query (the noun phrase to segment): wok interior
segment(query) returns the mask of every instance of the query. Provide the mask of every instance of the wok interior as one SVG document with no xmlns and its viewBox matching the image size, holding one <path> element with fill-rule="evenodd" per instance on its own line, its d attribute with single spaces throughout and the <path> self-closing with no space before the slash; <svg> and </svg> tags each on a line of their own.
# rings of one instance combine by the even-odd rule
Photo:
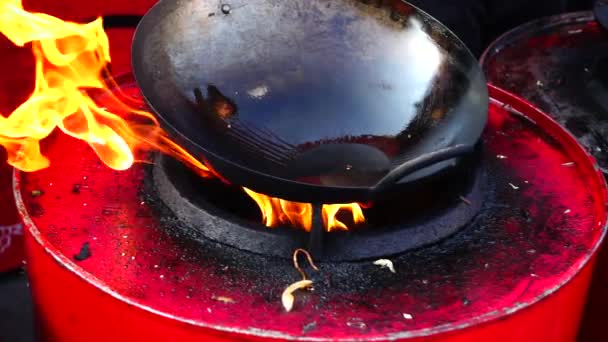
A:
<svg viewBox="0 0 608 342">
<path fill-rule="evenodd" d="M 391 19 L 388 9 L 369 6 L 356 1 L 321 1 L 257 2 L 245 10 L 234 9 L 229 15 L 209 16 L 214 4 L 201 0 L 162 1 L 144 18 L 134 41 L 134 68 L 142 91 L 159 116 L 177 132 L 189 139 L 205 153 L 211 153 L 234 164 L 277 177 L 315 184 L 353 185 L 372 184 L 403 161 L 457 143 L 475 144 L 481 134 L 487 114 L 487 91 L 483 77 L 475 60 L 463 44 L 448 31 L 425 14 L 416 12 L 399 21 Z"/>
</svg>

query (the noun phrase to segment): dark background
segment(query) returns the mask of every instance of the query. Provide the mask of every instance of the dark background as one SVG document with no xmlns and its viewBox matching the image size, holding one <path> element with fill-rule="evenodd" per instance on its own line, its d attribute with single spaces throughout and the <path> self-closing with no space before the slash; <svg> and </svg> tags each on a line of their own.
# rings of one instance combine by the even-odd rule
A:
<svg viewBox="0 0 608 342">
<path fill-rule="evenodd" d="M 503 33 L 517 26 L 533 19 L 568 12 L 591 9 L 595 0 L 408 0 L 413 4 L 430 14 L 445 24 L 461 38 L 477 56 L 480 56 L 486 46 Z"/>
<path fill-rule="evenodd" d="M 439 19 L 457 34 L 471 49 L 478 57 L 488 44 L 505 31 L 536 18 L 567 12 L 588 9 L 592 6 L 593 0 L 484 0 L 411 0 L 410 2 Z M 32 341 L 34 337 L 34 326 L 32 320 L 32 304 L 23 270 L 0 275 L 0 341 Z M 142 15 L 156 1 L 150 0 L 88 0 L 85 5 L 78 0 L 25 0 L 26 9 L 48 13 L 64 19 L 83 21 L 100 15 L 125 14 Z M 0 113 L 9 113 L 28 95 L 31 88 L 31 73 L 33 65 L 29 52 L 13 47 L 7 40 L 0 36 L 0 108 Z M 608 265 L 608 247 L 601 252 L 591 293 L 593 299 L 589 302 L 581 332 L 581 340 L 588 341 L 608 340 L 602 330 L 604 324 L 608 323 L 608 316 L 605 312 L 608 302 L 607 294 L 608 272 L 602 272 Z M 119 52 L 117 59 L 113 52 L 113 60 L 119 59 L 113 69 L 118 72 L 129 70 L 128 49 L 132 31 L 108 32 L 113 46 L 122 48 L 122 57 Z"/>
</svg>

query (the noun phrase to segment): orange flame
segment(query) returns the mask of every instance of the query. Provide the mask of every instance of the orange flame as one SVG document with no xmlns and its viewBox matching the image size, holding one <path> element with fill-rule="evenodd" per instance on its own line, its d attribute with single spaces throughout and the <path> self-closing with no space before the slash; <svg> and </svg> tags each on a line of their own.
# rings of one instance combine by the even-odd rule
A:
<svg viewBox="0 0 608 342">
<path fill-rule="evenodd" d="M 282 224 L 286 224 L 302 228 L 307 231 L 311 230 L 312 225 L 313 209 L 312 204 L 308 203 L 304 203 L 292 202 L 257 193 L 244 187 L 245 192 L 256 201 L 262 213 L 264 224 L 269 227 L 276 227 Z M 353 223 L 358 224 L 365 222 L 365 218 L 362 211 L 361 205 L 357 203 L 349 204 L 326 204 L 322 206 L 322 214 L 324 226 L 326 231 L 330 232 L 334 230 L 348 230 L 348 226 L 337 218 L 338 213 L 343 210 L 351 212 Z"/>
<path fill-rule="evenodd" d="M 57 128 L 63 132 L 88 144 L 104 164 L 115 170 L 126 170 L 134 164 L 136 151 L 158 151 L 169 155 L 183 162 L 204 177 L 220 177 L 170 139 L 160 127 L 154 116 L 148 112 L 134 109 L 116 97 L 109 89 L 102 75 L 110 61 L 109 40 L 103 28 L 101 18 L 87 24 L 68 22 L 46 14 L 28 12 L 23 8 L 21 0 L 0 0 L 0 32 L 15 44 L 22 47 L 30 42 L 35 59 L 35 84 L 31 96 L 8 116 L 0 114 L 0 143 L 7 151 L 9 164 L 22 171 L 36 171 L 48 167 L 51 163 L 41 152 L 40 141 L 46 138 Z M 254 199 L 262 211 L 265 225 L 272 227 L 285 223 L 300 227 L 309 231 L 312 224 L 312 208 L 311 204 L 290 202 L 262 195 L 244 188 L 245 192 Z M 355 223 L 365 220 L 358 204 L 343 205 L 325 205 L 323 209 L 325 226 L 328 231 L 335 229 L 346 229 L 346 225 L 336 219 L 337 212 L 344 209 L 352 211 Z M 87 92 L 91 89 L 104 92 L 112 99 L 113 112 L 98 106 Z"/>
<path fill-rule="evenodd" d="M 306 231 L 310 231 L 312 226 L 312 214 L 313 212 L 312 205 L 308 203 L 298 203 L 270 197 L 262 194 L 257 193 L 244 187 L 245 192 L 253 199 L 256 201 L 262 213 L 264 224 L 268 227 L 276 227 L 282 224 L 288 224 L 305 229 Z"/>
<path fill-rule="evenodd" d="M 39 142 L 58 128 L 64 133 L 88 143 L 102 161 L 109 167 L 116 170 L 127 170 L 135 161 L 133 151 L 155 149 L 176 157 L 200 171 L 201 175 L 207 175 L 209 170 L 168 137 L 160 128 L 154 116 L 147 112 L 135 110 L 129 107 L 112 95 L 101 76 L 110 60 L 109 41 L 103 29 L 101 18 L 87 24 L 72 23 L 41 13 L 31 13 L 24 10 L 20 0 L 0 0 L 0 32 L 19 47 L 31 42 L 35 61 L 35 85 L 31 96 L 8 116 L 0 116 L 0 142 L 7 150 L 9 164 L 23 171 L 34 171 L 49 167 L 50 161 L 41 154 Z M 148 124 L 129 123 L 121 117 L 98 106 L 87 93 L 86 89 L 98 89 L 110 95 L 125 113 L 135 116 L 135 120 L 147 120 Z"/>
<path fill-rule="evenodd" d="M 353 203 L 349 204 L 341 204 L 323 205 L 322 213 L 324 225 L 328 232 L 338 229 L 339 230 L 348 230 L 347 225 L 337 219 L 337 215 L 341 210 L 348 211 L 352 212 L 352 219 L 355 224 L 363 223 L 365 220 L 362 210 L 361 206 L 357 203 Z"/>
</svg>

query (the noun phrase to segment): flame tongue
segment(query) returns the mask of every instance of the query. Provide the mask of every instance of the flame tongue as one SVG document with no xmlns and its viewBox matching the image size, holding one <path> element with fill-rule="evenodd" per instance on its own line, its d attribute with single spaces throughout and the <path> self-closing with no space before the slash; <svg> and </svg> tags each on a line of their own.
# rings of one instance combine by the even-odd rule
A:
<svg viewBox="0 0 608 342">
<path fill-rule="evenodd" d="M 275 227 L 284 224 L 302 228 L 307 231 L 311 231 L 313 211 L 312 204 L 308 203 L 291 202 L 257 193 L 247 188 L 243 188 L 250 197 L 255 200 L 262 213 L 264 224 L 269 227 Z M 361 205 L 357 203 L 350 204 L 326 204 L 322 206 L 322 215 L 324 227 L 326 231 L 330 232 L 334 230 L 348 230 L 348 226 L 336 217 L 342 211 L 350 212 L 352 215 L 352 221 L 356 224 L 366 222 L 362 210 Z"/>
<path fill-rule="evenodd" d="M 352 219 L 355 224 L 363 223 L 365 220 L 362 210 L 361 206 L 357 203 L 353 203 L 349 204 L 342 204 L 324 205 L 322 214 L 323 216 L 323 221 L 327 231 L 337 230 L 348 230 L 347 225 L 337 219 L 338 213 L 343 210 L 351 212 L 352 216 Z"/>
<path fill-rule="evenodd" d="M 35 59 L 35 85 L 31 96 L 8 117 L 0 116 L 0 142 L 8 151 L 10 164 L 22 170 L 33 171 L 48 167 L 50 161 L 40 153 L 39 141 L 45 138 L 56 128 L 60 128 L 64 133 L 87 142 L 106 165 L 117 170 L 127 169 L 133 164 L 134 160 L 129 143 L 112 128 L 113 124 L 122 122 L 121 118 L 98 107 L 83 90 L 87 88 L 106 88 L 100 76 L 102 71 L 110 61 L 109 41 L 103 29 L 101 18 L 87 24 L 66 22 L 46 14 L 25 12 L 19 0 L 3 0 L 0 4 L 0 31 L 16 45 L 23 46 L 28 43 L 32 43 L 32 49 Z"/>
<path fill-rule="evenodd" d="M 116 97 L 108 88 L 102 75 L 110 61 L 109 40 L 104 31 L 101 18 L 87 24 L 68 22 L 46 14 L 25 12 L 21 0 L 0 0 L 0 32 L 16 45 L 22 47 L 30 43 L 35 60 L 35 84 L 31 96 L 8 116 L 0 114 L 0 143 L 7 151 L 9 164 L 23 171 L 35 171 L 49 167 L 50 161 L 41 153 L 40 142 L 58 128 L 64 133 L 87 143 L 105 165 L 116 170 L 129 169 L 135 161 L 134 150 L 153 150 L 165 153 L 183 162 L 204 177 L 218 176 L 167 136 L 152 114 L 131 107 Z M 258 204 L 263 214 L 265 224 L 271 228 L 281 224 L 289 224 L 310 231 L 312 224 L 312 205 L 273 198 L 244 189 Z M 357 223 L 364 221 L 359 204 L 322 206 L 326 230 L 346 229 L 346 225 L 335 218 L 337 213 L 345 209 L 353 212 L 353 221 Z M 111 110 L 98 106 L 88 93 L 92 89 L 102 91 L 112 100 Z"/>
<path fill-rule="evenodd" d="M 312 226 L 312 212 L 313 214 L 312 204 L 293 202 L 271 197 L 257 193 L 247 188 L 243 188 L 246 193 L 253 199 L 255 200 L 259 207 L 263 217 L 263 223 L 268 227 L 276 227 L 282 224 L 287 224 L 305 229 L 306 231 L 310 231 Z"/>
</svg>

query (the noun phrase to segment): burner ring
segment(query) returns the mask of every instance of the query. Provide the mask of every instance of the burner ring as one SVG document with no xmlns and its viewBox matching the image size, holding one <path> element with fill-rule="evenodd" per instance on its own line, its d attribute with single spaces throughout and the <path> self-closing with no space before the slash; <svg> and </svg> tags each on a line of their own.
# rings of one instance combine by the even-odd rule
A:
<svg viewBox="0 0 608 342">
<path fill-rule="evenodd" d="M 209 202 L 193 184 L 199 178 L 175 160 L 160 156 L 152 169 L 152 181 L 146 186 L 153 197 L 158 197 L 169 211 L 168 215 L 183 223 L 180 228 L 186 232 L 194 235 L 194 239 L 207 239 L 242 250 L 259 254 L 287 258 L 296 248 L 308 248 L 312 235 L 304 231 L 282 227 L 270 229 L 261 224 L 247 221 Z M 335 232 L 323 234 L 320 253 L 314 252 L 316 260 L 333 262 L 371 259 L 394 255 L 435 243 L 457 232 L 471 222 L 481 209 L 488 182 L 484 166 L 477 166 L 472 172 L 471 179 L 464 192 L 459 192 L 454 201 L 440 211 L 418 217 L 412 222 L 391 224 L 379 227 L 371 227 L 362 231 Z M 405 199 L 414 197 L 405 195 Z"/>
</svg>

